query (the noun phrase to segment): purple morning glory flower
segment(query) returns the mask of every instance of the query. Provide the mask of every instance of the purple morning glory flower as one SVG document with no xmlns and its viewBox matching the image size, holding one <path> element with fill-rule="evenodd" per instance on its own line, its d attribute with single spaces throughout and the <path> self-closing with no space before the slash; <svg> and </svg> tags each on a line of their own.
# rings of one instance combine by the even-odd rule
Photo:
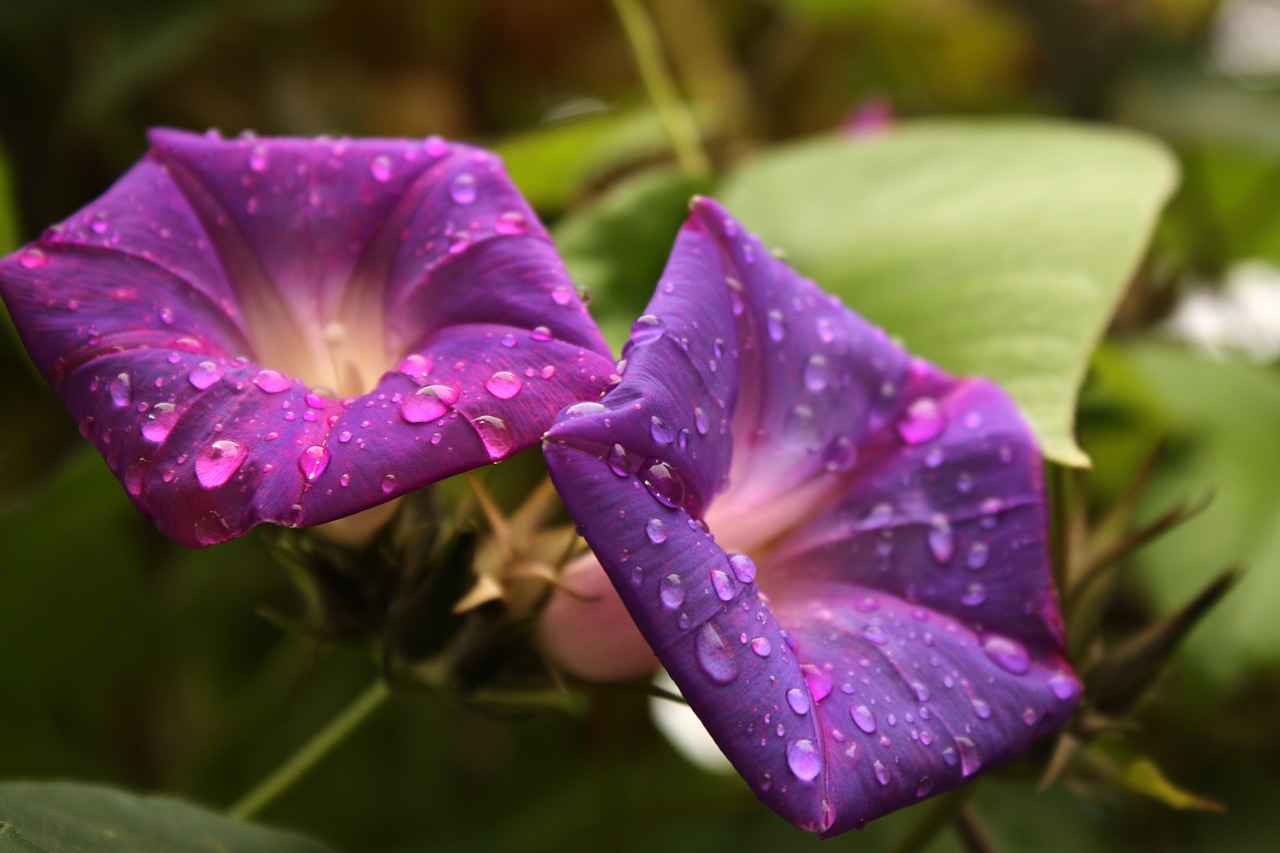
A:
<svg viewBox="0 0 1280 853">
<path fill-rule="evenodd" d="M 729 759 L 766 804 L 800 827 L 830 836 L 960 784 L 969 776 L 1022 755 L 1033 739 L 1057 728 L 1072 711 L 1081 689 L 1065 658 L 1056 594 L 1050 579 L 1041 459 L 1032 437 L 1009 398 L 989 381 L 953 378 L 907 351 L 780 262 L 711 200 L 696 200 L 647 312 L 634 324 L 622 380 L 601 402 L 572 405 L 550 430 L 543 445 L 553 480 L 635 623 Z"/>
<path fill-rule="evenodd" d="M 557 410 L 575 400 L 598 397 L 614 368 L 606 346 L 575 291 L 544 229 L 491 152 L 441 141 L 238 138 L 156 130 L 147 154 L 102 197 L 0 263 L 0 292 L 37 367 L 54 386 L 139 508 L 168 536 L 191 547 L 236 537 L 262 521 L 306 527 L 355 513 L 438 479 L 503 458 L 536 442 Z"/>
</svg>

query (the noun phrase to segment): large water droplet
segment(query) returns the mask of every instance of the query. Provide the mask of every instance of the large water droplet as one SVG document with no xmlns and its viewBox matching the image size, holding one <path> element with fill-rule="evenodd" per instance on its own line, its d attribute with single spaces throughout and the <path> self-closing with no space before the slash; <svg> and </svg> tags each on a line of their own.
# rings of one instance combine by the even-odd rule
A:
<svg viewBox="0 0 1280 853">
<path fill-rule="evenodd" d="M 212 361 L 205 361 L 200 363 L 188 374 L 188 379 L 191 385 L 200 390 L 206 390 L 220 380 L 223 375 L 224 371 L 221 365 Z"/>
<path fill-rule="evenodd" d="M 125 372 L 121 372 L 115 377 L 111 381 L 109 385 L 109 394 L 114 404 L 119 407 L 127 406 L 132 400 L 132 395 L 131 380 L 129 374 Z"/>
<path fill-rule="evenodd" d="M 717 569 L 711 571 L 710 575 L 713 588 L 717 596 L 721 601 L 726 602 L 731 601 L 734 597 L 736 593 L 736 588 L 734 582 L 726 572 Z"/>
<path fill-rule="evenodd" d="M 812 782 L 822 771 L 822 760 L 820 752 L 812 741 L 807 739 L 796 739 L 788 742 L 786 752 L 787 763 L 790 769 L 801 782 Z"/>
<path fill-rule="evenodd" d="M 393 474 L 387 474 L 381 478 L 380 485 L 381 491 L 385 494 L 391 494 L 397 487 L 397 477 Z"/>
<path fill-rule="evenodd" d="M 154 405 L 148 413 L 142 424 L 141 431 L 144 437 L 149 440 L 157 443 L 162 441 L 170 434 L 178 419 L 178 413 L 175 405 L 167 402 L 162 402 Z"/>
<path fill-rule="evenodd" d="M 655 544 L 661 544 L 667 541 L 668 534 L 665 522 L 658 518 L 652 518 L 645 524 L 645 532 L 649 540 Z"/>
<path fill-rule="evenodd" d="M 682 578 L 676 574 L 669 574 L 661 579 L 659 586 L 659 598 L 664 606 L 673 610 L 679 608 L 685 600 L 685 592 Z"/>
<path fill-rule="evenodd" d="M 194 463 L 197 479 L 205 488 L 214 488 L 227 482 L 237 471 L 248 455 L 248 449 L 233 440 L 224 439 L 212 442 L 197 453 Z"/>
<path fill-rule="evenodd" d="M 665 335 L 666 327 L 661 317 L 651 314 L 645 314 L 640 317 L 632 324 L 630 341 L 633 345 L 641 346 L 653 343 Z"/>
<path fill-rule="evenodd" d="M 831 693 L 834 685 L 830 674 L 823 668 L 810 664 L 801 666 L 802 675 L 809 693 L 814 702 L 820 702 Z"/>
<path fill-rule="evenodd" d="M 298 465 L 307 483 L 313 483 L 319 478 L 326 468 L 330 459 L 330 453 L 325 447 L 318 445 L 309 447 L 303 451 L 298 460 Z"/>
<path fill-rule="evenodd" d="M 914 401 L 898 421 L 896 427 L 899 435 L 903 441 L 909 445 L 918 445 L 936 438 L 945 428 L 945 416 L 934 399 L 925 397 Z"/>
<path fill-rule="evenodd" d="M 633 474 L 631 457 L 621 444 L 615 443 L 606 454 L 606 462 L 611 470 L 616 476 L 624 478 L 629 477 Z"/>
<path fill-rule="evenodd" d="M 766 658 L 770 656 L 772 649 L 772 645 L 768 638 L 764 637 L 755 637 L 750 642 L 750 646 L 753 652 L 758 656 L 762 658 Z"/>
<path fill-rule="evenodd" d="M 730 567 L 735 577 L 742 583 L 746 584 L 751 583 L 755 580 L 757 573 L 757 568 L 751 557 L 742 553 L 732 553 L 727 556 Z"/>
<path fill-rule="evenodd" d="M 675 440 L 676 434 L 676 430 L 664 420 L 655 415 L 650 418 L 650 431 L 654 440 L 662 444 L 671 444 Z"/>
<path fill-rule="evenodd" d="M 660 503 L 670 508 L 679 508 L 685 499 L 685 484 L 672 467 L 664 461 L 650 459 L 640 471 L 642 481 L 649 493 Z"/>
<path fill-rule="evenodd" d="M 1026 674 L 1030 668 L 1030 658 L 1028 650 L 1019 642 L 1010 638 L 994 634 L 990 634 L 983 638 L 982 643 L 983 650 L 991 660 L 1006 671 L 1016 675 Z"/>
<path fill-rule="evenodd" d="M 704 624 L 695 637 L 695 657 L 700 668 L 709 679 L 718 684 L 728 684 L 738 676 L 738 667 L 734 649 L 713 623 L 709 622 Z"/>
<path fill-rule="evenodd" d="M 505 400 L 510 399 L 517 395 L 521 390 L 523 383 L 514 373 L 507 371 L 500 371 L 494 373 L 485 383 L 486 390 L 495 397 Z"/>
<path fill-rule="evenodd" d="M 31 270 L 41 268 L 48 264 L 49 260 L 49 256 L 41 249 L 37 247 L 31 246 L 24 249 L 19 253 L 18 258 L 19 265 L 25 269 Z"/>
<path fill-rule="evenodd" d="M 1069 676 L 1063 673 L 1057 673 L 1049 678 L 1047 683 L 1050 689 L 1057 698 L 1064 701 L 1071 699 L 1077 693 L 1077 687 L 1075 681 Z"/>
<path fill-rule="evenodd" d="M 453 180 L 450 186 L 450 195 L 454 202 L 464 205 L 473 203 L 477 197 L 476 182 L 474 176 L 465 172 L 457 175 Z"/>
<path fill-rule="evenodd" d="M 872 711 L 865 705 L 851 707 L 850 714 L 852 719 L 859 729 L 866 734 L 871 734 L 875 732 L 877 728 L 876 720 Z"/>
<path fill-rule="evenodd" d="M 515 440 L 513 433 L 506 421 L 496 416 L 484 415 L 476 418 L 471 421 L 478 433 L 492 461 L 499 461 L 511 453 Z"/>
<path fill-rule="evenodd" d="M 807 715 L 811 706 L 811 701 L 807 691 L 799 688 L 792 688 L 787 691 L 786 696 L 788 703 L 794 712 L 799 715 Z"/>
<path fill-rule="evenodd" d="M 400 413 L 403 420 L 412 423 L 424 423 L 437 420 L 447 414 L 450 406 L 457 402 L 459 395 L 458 391 L 450 386 L 437 384 L 422 387 L 404 398 L 400 405 Z"/>
<path fill-rule="evenodd" d="M 262 391 L 272 394 L 280 393 L 289 389 L 292 384 L 291 380 L 281 372 L 270 369 L 263 369 L 255 376 L 253 381 Z"/>
</svg>

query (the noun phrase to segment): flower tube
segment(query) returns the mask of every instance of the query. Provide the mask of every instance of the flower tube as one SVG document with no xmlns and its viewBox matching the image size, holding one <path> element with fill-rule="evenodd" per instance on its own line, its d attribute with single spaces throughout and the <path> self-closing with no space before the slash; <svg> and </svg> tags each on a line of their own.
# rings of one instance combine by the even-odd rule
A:
<svg viewBox="0 0 1280 853">
<path fill-rule="evenodd" d="M 608 666 L 590 650 L 609 647 L 627 676 L 644 656 L 625 649 L 634 630 L 600 615 L 622 605 L 730 761 L 765 803 L 797 826 L 829 836 L 958 785 L 973 774 L 1013 759 L 1070 716 L 1081 689 L 1065 657 L 1060 616 L 1048 564 L 1042 457 L 1010 398 L 988 380 L 954 378 L 916 357 L 775 258 L 712 200 L 698 199 L 645 314 L 633 326 L 621 382 L 598 403 L 579 403 L 564 412 L 543 440 L 551 476 L 616 592 L 610 597 L 593 564 L 581 563 L 565 582 L 591 600 L 557 596 L 541 627 L 544 650 L 563 667 L 602 677 Z M 594 625 L 600 636 L 568 642 L 578 625 Z"/>
<path fill-rule="evenodd" d="M 57 391 L 139 508 L 163 533 L 188 546 L 204 546 L 239 536 L 261 521 L 307 527 L 347 516 L 453 474 L 496 461 L 535 443 L 557 410 L 576 400 L 597 398 L 614 370 L 610 355 L 544 230 L 491 152 L 441 141 L 237 138 L 156 129 L 148 153 L 102 197 L 0 263 L 0 293 L 35 364 Z"/>
</svg>

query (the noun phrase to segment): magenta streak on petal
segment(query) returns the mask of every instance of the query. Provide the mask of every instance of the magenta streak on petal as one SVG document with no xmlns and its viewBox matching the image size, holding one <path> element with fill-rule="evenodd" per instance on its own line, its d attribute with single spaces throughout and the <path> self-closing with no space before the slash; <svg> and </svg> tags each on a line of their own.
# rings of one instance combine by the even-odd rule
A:
<svg viewBox="0 0 1280 853">
<path fill-rule="evenodd" d="M 0 263 L 0 292 L 29 351 L 138 506 L 168 536 L 195 547 L 238 536 L 260 522 L 310 526 L 354 513 L 444 477 L 498 460 L 536 442 L 557 411 L 573 402 L 598 398 L 615 365 L 558 259 L 545 231 L 492 154 L 467 146 L 397 140 L 224 139 L 164 130 L 152 132 L 152 151 L 100 199 Z M 456 389 L 437 418 L 402 416 L 402 403 L 426 384 L 448 382 Z M 448 191 L 455 176 L 472 175 L 474 195 L 461 205 Z"/>
<path fill-rule="evenodd" d="M 696 201 L 649 308 L 633 332 L 622 382 L 596 406 L 560 418 L 543 446 L 552 478 L 637 625 L 725 753 L 763 801 L 797 825 L 827 835 L 850 829 L 1016 757 L 1069 716 L 1080 690 L 1065 658 L 1056 598 L 1048 569 L 1041 461 L 1029 432 L 1006 395 L 984 380 L 958 380 L 915 358 L 772 257 L 711 201 Z M 684 483 L 679 502 L 644 478 L 655 457 L 664 464 L 662 480 Z M 737 578 L 732 552 L 751 556 L 757 571 Z"/>
</svg>

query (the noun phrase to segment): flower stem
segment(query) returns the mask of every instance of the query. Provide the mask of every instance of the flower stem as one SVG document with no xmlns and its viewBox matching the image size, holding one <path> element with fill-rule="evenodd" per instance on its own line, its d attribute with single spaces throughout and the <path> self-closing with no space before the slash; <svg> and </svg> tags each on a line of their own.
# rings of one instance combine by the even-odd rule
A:
<svg viewBox="0 0 1280 853">
<path fill-rule="evenodd" d="M 970 797 L 974 786 L 971 782 L 969 785 L 939 797 L 922 810 L 919 818 L 905 835 L 891 848 L 893 853 L 919 853 L 927 848 L 942 831 L 953 825 Z"/>
<path fill-rule="evenodd" d="M 628 39 L 645 87 L 670 140 L 681 169 L 688 178 L 704 181 L 711 173 L 710 163 L 702 147 L 697 126 L 687 106 L 681 98 L 664 60 L 656 29 L 651 18 L 639 0 L 613 0 L 613 5 Z"/>
<path fill-rule="evenodd" d="M 228 814 L 235 819 L 247 820 L 257 815 L 300 779 L 316 764 L 354 731 L 380 707 L 391 694 L 383 679 L 378 679 L 287 760 L 228 809 Z"/>
</svg>

